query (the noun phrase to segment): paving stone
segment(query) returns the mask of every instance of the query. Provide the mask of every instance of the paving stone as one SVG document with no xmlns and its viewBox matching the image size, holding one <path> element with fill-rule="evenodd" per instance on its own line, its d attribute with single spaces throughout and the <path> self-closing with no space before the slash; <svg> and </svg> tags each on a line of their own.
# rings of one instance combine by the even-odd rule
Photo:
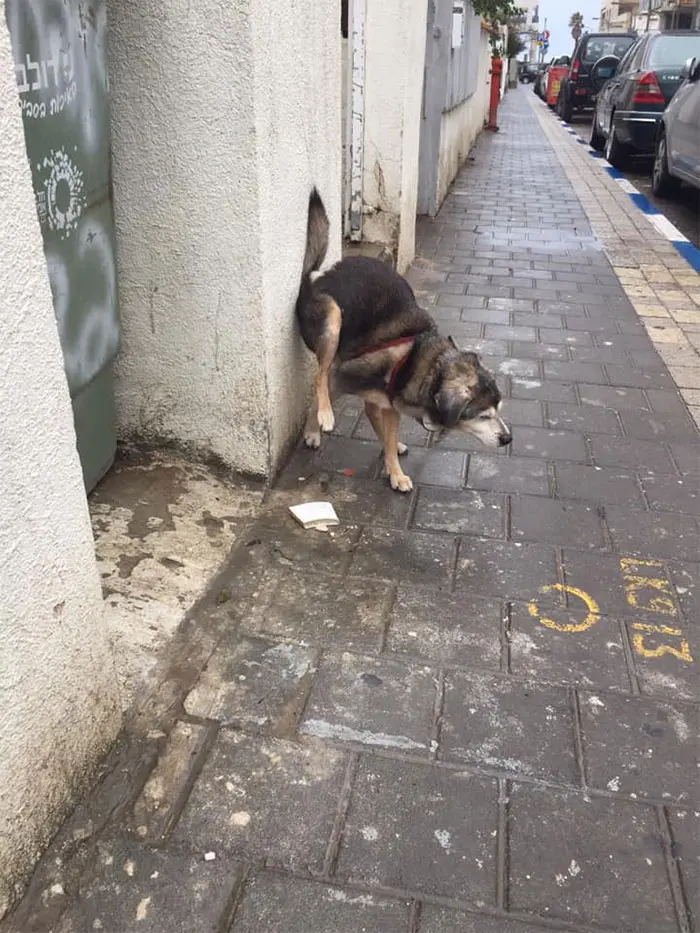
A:
<svg viewBox="0 0 700 933">
<path fill-rule="evenodd" d="M 190 856 L 149 849 L 134 842 L 99 842 L 97 857 L 81 880 L 78 898 L 63 915 L 56 933 L 84 933 L 95 930 L 111 933 L 138 930 L 147 933 L 190 933 L 195 930 L 205 933 L 218 933 L 225 918 L 241 871 L 240 866 L 219 852 L 214 860 L 205 861 L 203 851 Z"/>
<path fill-rule="evenodd" d="M 457 534 L 473 534 L 497 538 L 504 537 L 503 497 L 497 494 L 471 490 L 459 492 L 437 488 L 421 488 L 419 492 L 412 526 L 422 530 L 442 531 Z"/>
<path fill-rule="evenodd" d="M 675 467 L 667 450 L 657 442 L 636 439 L 590 435 L 589 442 L 594 461 L 598 466 L 635 470 L 641 475 L 658 473 L 675 474 Z"/>
<path fill-rule="evenodd" d="M 476 321 L 486 323 L 508 325 L 510 324 L 510 312 L 489 307 L 481 309 L 464 309 L 461 314 L 461 321 Z"/>
<path fill-rule="evenodd" d="M 157 840 L 167 832 L 170 827 L 178 801 L 185 788 L 198 755 L 202 750 L 208 731 L 206 727 L 189 723 L 177 722 L 169 734 L 165 747 L 161 753 L 133 808 L 132 815 L 132 829 L 144 840 L 148 839 Z"/>
<path fill-rule="evenodd" d="M 500 633 L 502 610 L 500 601 L 444 591 L 401 583 L 390 615 L 387 642 L 387 651 L 414 655 L 442 664 L 482 667 L 493 670 L 499 670 L 501 652 Z"/>
<path fill-rule="evenodd" d="M 700 482 L 691 478 L 683 478 L 666 475 L 658 475 L 656 476 L 644 476 L 641 480 L 645 495 L 652 509 L 687 512 L 700 516 Z"/>
<path fill-rule="evenodd" d="M 299 475 L 310 476 L 320 472 L 324 473 L 353 468 L 358 476 L 374 478 L 379 467 L 379 446 L 372 443 L 360 443 L 345 437 L 327 436 L 323 438 L 322 445 L 317 451 L 302 447 L 298 448 L 284 471 L 284 476 L 296 479 Z"/>
<path fill-rule="evenodd" d="M 680 417 L 687 416 L 687 407 L 685 403 L 677 390 L 671 391 L 652 389 L 646 389 L 646 395 L 649 400 L 652 409 L 657 412 Z"/>
<path fill-rule="evenodd" d="M 648 698 L 607 696 L 601 697 L 595 694 L 583 694 L 580 702 L 582 737 L 590 786 L 621 793 L 685 801 L 698 798 L 697 766 L 698 732 L 697 712 L 663 703 Z"/>
<path fill-rule="evenodd" d="M 600 615 L 594 621 L 586 610 L 542 607 L 535 598 L 532 612 L 527 604 L 516 603 L 512 604 L 509 637 L 511 671 L 518 676 L 531 678 L 540 682 L 560 683 L 626 692 L 631 690 L 619 622 Z"/>
<path fill-rule="evenodd" d="M 608 384 L 602 366 L 592 363 L 545 361 L 544 366 L 544 378 L 548 379 L 579 382 L 600 385 Z"/>
<path fill-rule="evenodd" d="M 514 341 L 512 344 L 512 351 L 515 356 L 520 357 L 539 360 L 557 360 L 564 361 L 569 359 L 569 351 L 566 346 L 547 343 L 548 342 L 536 343 Z"/>
<path fill-rule="evenodd" d="M 572 708 L 566 690 L 519 683 L 503 677 L 478 674 L 471 671 L 467 674 L 452 672 L 446 677 L 441 748 L 441 756 L 444 760 L 482 766 L 508 772 L 567 783 L 577 783 L 578 770 L 575 758 Z"/>
<path fill-rule="evenodd" d="M 579 384 L 579 391 L 580 399 L 583 404 L 620 411 L 626 409 L 643 409 L 648 407 L 641 389 L 597 385 Z"/>
<path fill-rule="evenodd" d="M 574 464 L 556 463 L 555 470 L 558 496 L 562 498 L 582 499 L 597 503 L 623 504 L 643 508 L 645 503 L 634 474 L 618 470 Z"/>
<path fill-rule="evenodd" d="M 566 405 L 550 402 L 547 406 L 547 419 L 548 426 L 555 429 L 589 433 L 597 433 L 618 435 L 622 433 L 617 415 L 614 411 L 593 406 L 583 405 Z"/>
<path fill-rule="evenodd" d="M 344 653 L 338 656 L 327 658 L 321 666 L 307 705 L 300 731 L 304 734 L 320 738 L 408 750 L 429 749 L 435 699 L 435 674 L 429 667 L 409 666 L 399 661 L 366 657 Z"/>
<path fill-rule="evenodd" d="M 682 475 L 696 478 L 700 478 L 700 446 L 692 446 L 688 444 L 670 443 L 669 448 L 676 466 Z"/>
<path fill-rule="evenodd" d="M 333 576 L 282 571 L 268 576 L 264 582 L 256 607 L 248 618 L 243 620 L 242 627 L 245 632 L 273 635 L 286 641 L 293 641 L 323 647 L 336 647 L 351 650 L 371 652 L 378 649 L 383 635 L 384 618 L 390 604 L 392 589 L 388 584 L 381 581 L 351 579 Z"/>
<path fill-rule="evenodd" d="M 678 929 L 664 863 L 662 844 L 653 808 L 634 803 L 515 785 L 510 796 L 510 908 L 565 921 L 599 925 L 616 930 L 670 932 Z"/>
<path fill-rule="evenodd" d="M 626 434 L 632 437 L 651 439 L 660 442 L 692 439 L 695 433 L 695 427 L 687 414 L 654 413 L 642 411 L 621 410 L 620 415 Z M 700 447 L 697 454 L 700 456 Z"/>
<path fill-rule="evenodd" d="M 599 549 L 605 547 L 603 525 L 597 508 L 580 503 L 549 500 L 533 497 L 514 498 L 511 507 L 511 529 L 512 538 L 517 541 L 538 541 L 554 546 Z"/>
<path fill-rule="evenodd" d="M 524 426 L 543 427 L 543 409 L 541 404 L 536 401 L 527 401 L 511 399 L 505 399 L 501 413 L 502 416 L 510 426 Z"/>
<path fill-rule="evenodd" d="M 231 933 L 275 933 L 359 933 L 364 930 L 373 933 L 402 933 L 409 930 L 410 902 L 389 900 L 374 895 L 270 873 L 258 873 L 247 881 L 241 902 L 236 911 Z"/>
<path fill-rule="evenodd" d="M 697 669 L 700 658 L 700 632 L 695 625 L 686 623 L 683 618 L 671 618 L 659 615 L 643 619 L 641 614 L 627 620 L 628 637 L 633 647 L 634 664 L 640 689 L 643 694 L 671 701 L 684 700 L 696 702 L 700 699 L 700 680 Z"/>
<path fill-rule="evenodd" d="M 275 489 L 269 496 L 267 503 L 267 511 L 274 516 L 273 522 L 277 531 L 281 525 L 288 532 L 290 523 L 296 536 L 304 536 L 309 546 L 317 546 L 322 550 L 329 536 L 318 532 L 311 536 L 308 531 L 297 530 L 296 524 L 289 513 L 289 506 L 322 500 L 332 502 L 341 522 L 341 530 L 346 527 L 352 530 L 357 526 L 367 524 L 397 528 L 405 527 L 411 510 L 411 496 L 402 496 L 390 493 L 385 482 L 372 481 L 356 476 L 346 476 L 341 473 L 319 473 L 315 474 L 289 477 L 287 483 Z M 339 529 L 332 529 L 332 542 L 336 537 Z M 408 456 L 419 454 L 420 450 L 412 449 Z M 347 561 L 338 563 L 337 569 L 343 569 Z M 294 560 L 294 552 L 289 556 Z"/>
<path fill-rule="evenodd" d="M 691 515 L 675 513 L 631 511 L 620 507 L 608 507 L 606 511 L 606 518 L 613 539 L 621 551 L 637 556 L 656 558 L 665 558 L 691 561 L 698 557 L 698 543 L 700 539 L 700 523 L 697 518 Z"/>
<path fill-rule="evenodd" d="M 525 378 L 539 378 L 539 363 L 535 360 L 510 358 L 498 361 L 496 366 L 491 368 L 499 375 Z"/>
<path fill-rule="evenodd" d="M 497 810 L 497 789 L 494 781 L 460 772 L 395 760 L 363 757 L 359 765 L 340 851 L 337 876 L 354 882 L 427 892 L 431 894 L 456 898 L 480 906 L 493 905 L 495 894 L 495 861 Z"/>
<path fill-rule="evenodd" d="M 541 495 L 545 496 L 549 495 L 549 482 L 546 464 L 538 461 L 515 457 L 506 458 L 486 455 L 472 454 L 470 457 L 467 484 L 469 488 L 504 493 Z"/>
<path fill-rule="evenodd" d="M 610 384 L 614 386 L 635 387 L 643 389 L 662 389 L 675 390 L 674 383 L 668 374 L 659 370 L 652 370 L 636 369 L 629 366 L 623 366 L 611 364 L 606 364 L 605 368 Z"/>
<path fill-rule="evenodd" d="M 225 731 L 220 733 L 197 781 L 173 835 L 174 842 L 202 852 L 229 853 L 247 860 L 265 860 L 266 865 L 319 873 L 322 868 L 347 764 L 345 754 L 313 740 L 301 743 Z"/>
<path fill-rule="evenodd" d="M 694 923 L 691 929 L 697 929 L 700 918 L 700 813 L 696 810 L 689 810 L 671 809 L 669 813 L 672 838 L 672 847 L 675 858 L 679 866 L 686 902 L 690 909 L 692 919 Z"/>
<path fill-rule="evenodd" d="M 514 341 L 535 341 L 537 338 L 535 327 L 515 327 L 493 324 L 488 324 L 485 329 L 485 337 L 489 338 L 502 339 Z"/>
<path fill-rule="evenodd" d="M 466 592 L 484 595 L 492 595 L 504 598 L 529 599 L 539 591 L 540 587 L 553 584 L 557 581 L 556 553 L 548 544 L 539 545 L 471 538 L 465 537 L 460 543 L 456 580 L 458 592 Z"/>
<path fill-rule="evenodd" d="M 466 454 L 451 450 L 416 450 L 410 450 L 408 456 L 402 459 L 402 464 L 411 477 L 414 485 L 431 485 L 457 489 L 463 487 L 466 470 Z"/>
<path fill-rule="evenodd" d="M 424 905 L 421 914 L 419 933 L 564 933 L 551 927 L 543 928 L 526 921 L 522 922 L 503 916 L 495 917 L 476 914 L 469 914 L 427 905 Z"/>
<path fill-rule="evenodd" d="M 541 459 L 568 460 L 583 462 L 588 461 L 588 453 L 583 435 L 571 432 L 554 430 L 549 428 L 526 428 L 522 427 L 514 435 L 512 448 L 514 454 L 519 454 L 526 457 L 536 457 Z"/>
<path fill-rule="evenodd" d="M 400 431 L 400 436 L 403 441 L 411 447 L 418 447 L 425 446 L 428 436 L 428 432 L 414 420 L 409 418 L 405 418 L 401 420 Z M 363 411 L 357 423 L 353 436 L 358 439 L 375 442 L 377 447 L 376 452 L 378 457 L 381 456 L 379 443 L 375 433 Z"/>
<path fill-rule="evenodd" d="M 697 623 L 700 618 L 700 563 L 674 561 L 668 564 L 671 579 L 673 583 L 682 612 L 687 621 Z"/>
<path fill-rule="evenodd" d="M 445 583 L 451 571 L 455 547 L 453 540 L 442 535 L 391 532 L 378 529 L 365 529 L 355 551 L 350 573 L 362 577 L 382 577 L 386 579 L 406 579 L 412 582 L 439 585 Z"/>
<path fill-rule="evenodd" d="M 514 399 L 534 400 L 544 402 L 556 402 L 573 404 L 577 403 L 576 391 L 573 383 L 555 382 L 543 382 L 538 379 L 526 379 L 518 377 L 511 377 L 511 392 Z"/>
<path fill-rule="evenodd" d="M 317 655 L 313 649 L 297 645 L 273 642 L 257 638 L 244 638 L 235 642 L 227 641 L 218 647 L 185 702 L 185 710 L 189 715 L 216 720 L 227 725 L 248 729 L 266 729 L 278 733 L 294 726 L 301 712 L 316 665 Z"/>
<path fill-rule="evenodd" d="M 279 507 L 278 500 L 250 527 L 249 540 L 258 543 L 274 564 L 283 567 L 298 566 L 299 570 L 342 573 L 350 563 L 360 530 L 353 526 L 342 526 L 334 530 L 334 536 L 302 529 L 285 508 Z"/>
</svg>

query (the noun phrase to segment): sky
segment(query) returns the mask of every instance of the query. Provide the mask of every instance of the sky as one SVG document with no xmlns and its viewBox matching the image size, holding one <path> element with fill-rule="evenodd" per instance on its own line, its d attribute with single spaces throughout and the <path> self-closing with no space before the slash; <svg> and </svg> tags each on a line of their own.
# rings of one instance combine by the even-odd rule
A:
<svg viewBox="0 0 700 933">
<path fill-rule="evenodd" d="M 594 32 L 598 27 L 598 21 L 592 18 L 600 16 L 601 0 L 540 0 L 540 24 L 543 29 L 544 18 L 547 17 L 547 28 L 550 32 L 550 48 L 545 58 L 548 62 L 553 57 L 566 54 L 571 55 L 573 50 L 573 42 L 568 25 L 571 15 L 576 12 L 582 13 L 584 17 L 584 28 Z"/>
</svg>

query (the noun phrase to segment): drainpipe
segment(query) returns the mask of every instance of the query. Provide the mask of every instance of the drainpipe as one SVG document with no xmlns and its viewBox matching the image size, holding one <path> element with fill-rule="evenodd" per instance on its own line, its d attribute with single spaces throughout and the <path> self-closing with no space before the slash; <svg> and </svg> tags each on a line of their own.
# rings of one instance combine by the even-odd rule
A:
<svg viewBox="0 0 700 933">
<path fill-rule="evenodd" d="M 351 241 L 360 241 L 362 236 L 363 202 L 364 140 L 365 55 L 365 40 L 366 0 L 351 0 L 351 75 L 350 111 L 351 129 L 351 164 L 350 187 L 349 232 Z"/>
</svg>

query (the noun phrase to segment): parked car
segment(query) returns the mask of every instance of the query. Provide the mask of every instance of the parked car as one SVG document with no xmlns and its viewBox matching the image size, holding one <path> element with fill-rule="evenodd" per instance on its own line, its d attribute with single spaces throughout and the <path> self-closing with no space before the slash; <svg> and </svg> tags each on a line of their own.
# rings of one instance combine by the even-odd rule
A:
<svg viewBox="0 0 700 933">
<path fill-rule="evenodd" d="M 591 77 L 591 69 L 600 59 L 613 56 L 619 60 L 636 40 L 636 35 L 628 33 L 590 33 L 585 35 L 578 41 L 568 75 L 562 82 L 557 103 L 557 112 L 564 121 L 570 122 L 574 112 L 592 108 L 595 103 L 596 94 Z"/>
<path fill-rule="evenodd" d="M 700 190 L 700 55 L 688 63 L 681 74 L 685 79 L 668 106 L 659 124 L 656 141 L 652 185 L 654 193 L 662 198 L 673 194 L 683 181 Z"/>
<path fill-rule="evenodd" d="M 542 66 L 543 69 L 536 82 L 535 81 L 534 92 L 544 101 L 546 101 L 547 95 L 547 90 L 549 75 L 549 70 L 553 67 L 559 67 L 557 66 L 568 67 L 570 64 L 570 56 L 560 56 L 552 59 L 546 66 Z"/>
<path fill-rule="evenodd" d="M 523 64 L 519 77 L 521 83 L 534 83 L 537 79 L 543 67 L 534 62 L 528 62 Z"/>
<path fill-rule="evenodd" d="M 591 73 L 593 84 L 598 91 L 590 138 L 590 145 L 598 151 L 605 151 L 606 158 L 615 167 L 622 168 L 633 155 L 650 156 L 654 154 L 658 130 L 664 111 L 683 81 L 682 72 L 689 58 L 700 58 L 700 32 L 644 34 L 630 47 L 619 61 L 613 56 L 604 56 L 593 67 Z M 700 136 L 695 145 L 700 148 Z"/>
</svg>

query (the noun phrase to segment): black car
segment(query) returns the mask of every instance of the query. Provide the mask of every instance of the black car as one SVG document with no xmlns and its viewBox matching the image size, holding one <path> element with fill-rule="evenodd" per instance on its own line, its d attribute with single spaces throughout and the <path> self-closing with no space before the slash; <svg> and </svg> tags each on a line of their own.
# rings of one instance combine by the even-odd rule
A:
<svg viewBox="0 0 700 933">
<path fill-rule="evenodd" d="M 533 62 L 531 63 L 524 63 L 520 73 L 520 83 L 532 83 L 536 81 L 542 68 L 545 67 Z"/>
<path fill-rule="evenodd" d="M 620 60 L 636 39 L 636 35 L 628 33 L 591 33 L 583 36 L 577 44 L 568 76 L 562 80 L 557 105 L 557 112 L 564 121 L 570 122 L 574 111 L 593 108 L 595 102 L 595 91 L 591 77 L 591 69 L 601 58 L 614 56 Z"/>
<path fill-rule="evenodd" d="M 598 151 L 605 151 L 606 158 L 615 167 L 622 168 L 631 155 L 650 156 L 654 154 L 659 126 L 664 111 L 683 81 L 682 72 L 689 58 L 700 58 L 700 32 L 684 32 L 647 33 L 630 47 L 619 62 L 614 57 L 605 57 L 595 64 L 592 73 L 593 81 L 599 88 L 590 139 L 591 146 Z"/>
</svg>

